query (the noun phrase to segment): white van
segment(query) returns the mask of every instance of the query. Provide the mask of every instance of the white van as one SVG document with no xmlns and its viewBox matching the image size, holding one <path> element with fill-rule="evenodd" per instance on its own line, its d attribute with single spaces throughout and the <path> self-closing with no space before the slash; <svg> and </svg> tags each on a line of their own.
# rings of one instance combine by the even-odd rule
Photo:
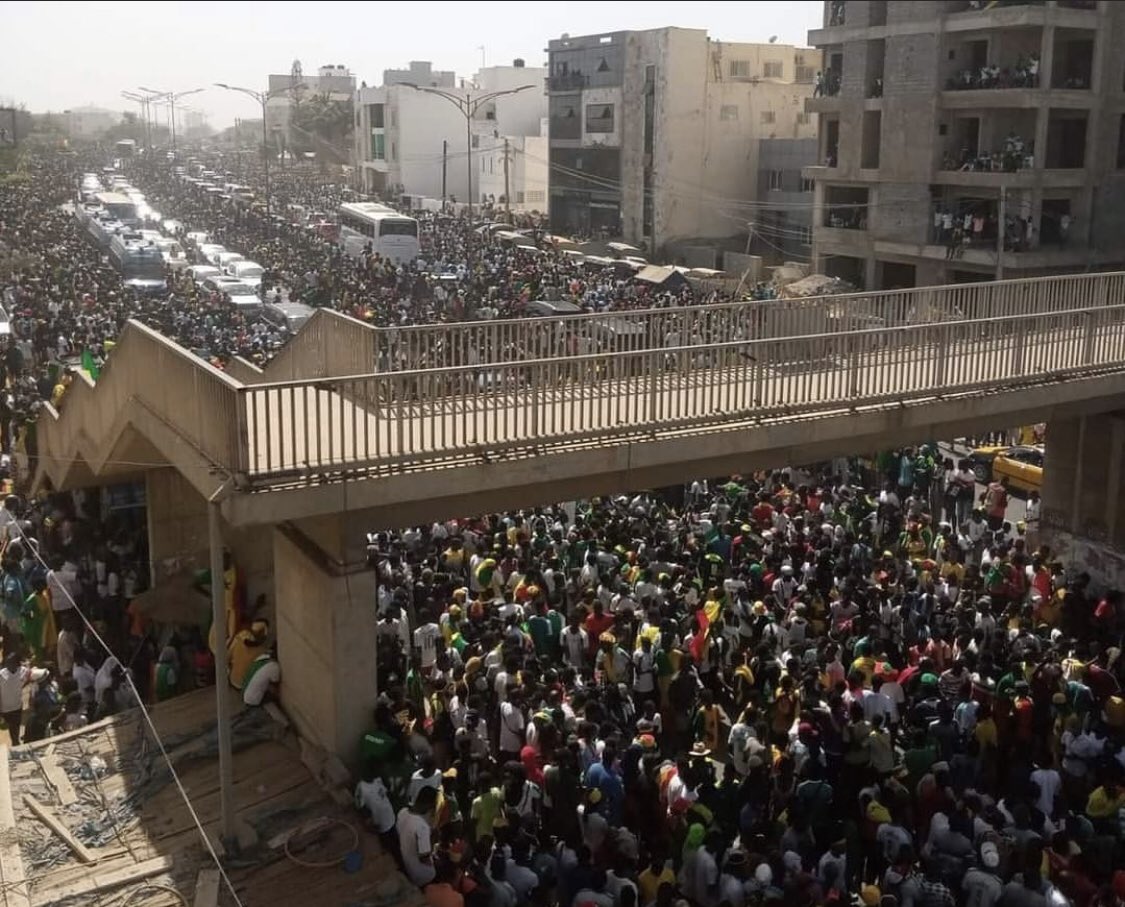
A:
<svg viewBox="0 0 1125 907">
<path fill-rule="evenodd" d="M 281 302 L 277 303 L 270 303 L 265 306 L 263 314 L 266 320 L 281 328 L 285 329 L 294 334 L 311 318 L 315 310 L 306 304 L 298 302 Z"/>
<path fill-rule="evenodd" d="M 231 262 L 226 266 L 226 272 L 231 276 L 253 287 L 257 288 L 261 286 L 264 270 L 258 263 L 244 259 Z"/>
</svg>

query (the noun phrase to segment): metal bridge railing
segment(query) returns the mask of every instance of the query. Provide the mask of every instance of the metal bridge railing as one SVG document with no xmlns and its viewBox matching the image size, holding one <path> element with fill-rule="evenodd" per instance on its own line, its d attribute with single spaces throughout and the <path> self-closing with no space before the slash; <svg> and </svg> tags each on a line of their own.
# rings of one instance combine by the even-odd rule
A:
<svg viewBox="0 0 1125 907">
<path fill-rule="evenodd" d="M 737 422 L 892 403 L 904 400 L 1028 385 L 1047 376 L 1068 377 L 1125 369 L 1125 303 L 985 319 L 918 324 L 796 337 L 737 340 L 693 346 L 551 358 L 468 367 L 455 366 L 253 386 L 241 390 L 248 445 L 246 460 L 250 480 L 266 481 L 286 476 L 459 460 L 486 452 L 651 436 L 672 431 L 703 430 Z"/>
<path fill-rule="evenodd" d="M 1116 272 L 1034 278 L 786 300 L 745 301 L 707 305 L 561 316 L 374 329 L 374 370 L 381 372 L 480 365 L 607 353 L 623 353 L 757 339 L 773 339 L 988 318 L 1015 318 L 1065 312 L 1125 302 L 1125 273 Z"/>
</svg>

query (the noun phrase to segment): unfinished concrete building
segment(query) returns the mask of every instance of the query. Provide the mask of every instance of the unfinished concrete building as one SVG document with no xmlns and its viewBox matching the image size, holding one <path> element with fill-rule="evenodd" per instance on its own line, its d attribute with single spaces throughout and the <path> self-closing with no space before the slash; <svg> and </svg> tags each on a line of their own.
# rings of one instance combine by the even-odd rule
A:
<svg viewBox="0 0 1125 907">
<path fill-rule="evenodd" d="M 1125 3 L 1088 0 L 882 0 L 827 0 L 823 27 L 809 32 L 809 43 L 823 50 L 825 67 L 805 108 L 819 115 L 818 162 L 805 173 L 815 180 L 813 255 L 818 269 L 873 289 L 1109 268 L 1125 263 L 1125 59 L 1113 50 L 1125 41 Z"/>
</svg>

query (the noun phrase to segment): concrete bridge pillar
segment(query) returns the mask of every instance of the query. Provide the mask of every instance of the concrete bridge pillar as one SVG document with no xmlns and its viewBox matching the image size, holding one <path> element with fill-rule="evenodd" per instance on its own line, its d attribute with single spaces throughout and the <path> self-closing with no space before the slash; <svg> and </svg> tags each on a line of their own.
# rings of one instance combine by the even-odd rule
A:
<svg viewBox="0 0 1125 907">
<path fill-rule="evenodd" d="M 1042 524 L 1042 537 L 1058 558 L 1077 571 L 1087 571 L 1096 586 L 1125 588 L 1125 484 L 1122 480 L 1125 469 L 1125 412 L 1051 420 L 1047 427 L 1048 451 L 1044 477 Z"/>
<path fill-rule="evenodd" d="M 272 528 L 278 657 L 282 667 L 282 705 L 302 735 L 336 754 L 352 768 L 356 768 L 359 740 L 371 723 L 376 699 L 375 575 L 363 562 L 360 547 L 346 544 L 342 517 L 317 522 L 318 526 L 285 524 Z"/>
</svg>

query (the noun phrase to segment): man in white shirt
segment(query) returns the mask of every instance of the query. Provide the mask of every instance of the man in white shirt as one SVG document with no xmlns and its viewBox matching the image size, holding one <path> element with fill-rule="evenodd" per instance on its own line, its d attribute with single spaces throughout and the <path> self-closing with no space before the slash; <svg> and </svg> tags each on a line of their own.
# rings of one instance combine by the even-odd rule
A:
<svg viewBox="0 0 1125 907">
<path fill-rule="evenodd" d="M 501 703 L 499 713 L 500 723 L 499 736 L 500 762 L 517 761 L 524 744 L 524 735 L 526 723 L 521 707 L 522 701 L 522 691 L 518 688 L 514 688 L 509 691 L 509 700 Z"/>
<path fill-rule="evenodd" d="M 20 745 L 23 704 L 23 689 L 27 684 L 43 682 L 50 675 L 46 669 L 32 668 L 21 664 L 18 653 L 11 653 L 4 659 L 3 666 L 0 670 L 0 715 L 4 720 L 8 728 L 12 746 Z"/>
<path fill-rule="evenodd" d="M 406 873 L 415 885 L 424 886 L 434 879 L 435 871 L 432 860 L 431 831 L 430 818 L 436 806 L 437 792 L 431 787 L 424 787 L 418 794 L 416 801 L 411 807 L 400 810 L 397 817 L 397 828 L 401 855 Z"/>
<path fill-rule="evenodd" d="M 427 613 L 421 619 L 426 621 L 414 631 L 413 636 L 414 646 L 420 653 L 422 671 L 428 674 L 433 668 L 437 658 L 438 644 L 442 637 L 441 629 L 438 624 L 433 622 Z"/>
</svg>

